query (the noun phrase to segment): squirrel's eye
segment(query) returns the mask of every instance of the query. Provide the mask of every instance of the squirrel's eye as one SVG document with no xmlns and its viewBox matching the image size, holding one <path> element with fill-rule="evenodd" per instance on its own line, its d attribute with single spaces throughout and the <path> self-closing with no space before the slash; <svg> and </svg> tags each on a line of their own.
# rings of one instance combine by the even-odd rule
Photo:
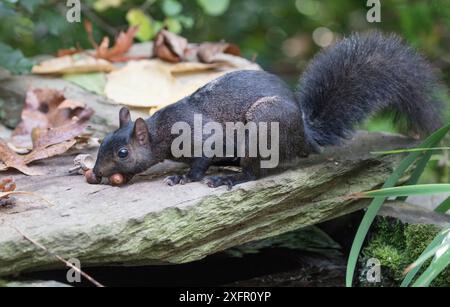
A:
<svg viewBox="0 0 450 307">
<path fill-rule="evenodd" d="M 125 148 L 123 148 L 119 150 L 118 153 L 118 157 L 122 159 L 123 159 L 127 158 L 129 153 L 127 149 Z"/>
</svg>

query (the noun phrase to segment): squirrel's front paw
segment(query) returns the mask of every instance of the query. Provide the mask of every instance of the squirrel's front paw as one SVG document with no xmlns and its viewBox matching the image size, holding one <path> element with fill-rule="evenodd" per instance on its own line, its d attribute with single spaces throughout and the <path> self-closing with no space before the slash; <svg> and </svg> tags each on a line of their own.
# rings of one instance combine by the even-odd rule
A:
<svg viewBox="0 0 450 307">
<path fill-rule="evenodd" d="M 212 188 L 216 188 L 222 186 L 227 186 L 227 190 L 231 190 L 234 184 L 232 179 L 230 177 L 224 176 L 226 177 L 218 176 L 212 176 L 210 177 L 206 177 L 203 181 L 208 187 Z"/>
<path fill-rule="evenodd" d="M 174 186 L 179 184 L 184 185 L 191 182 L 191 181 L 186 175 L 180 176 L 176 175 L 174 176 L 170 176 L 164 179 L 164 183 L 170 186 Z"/>
</svg>

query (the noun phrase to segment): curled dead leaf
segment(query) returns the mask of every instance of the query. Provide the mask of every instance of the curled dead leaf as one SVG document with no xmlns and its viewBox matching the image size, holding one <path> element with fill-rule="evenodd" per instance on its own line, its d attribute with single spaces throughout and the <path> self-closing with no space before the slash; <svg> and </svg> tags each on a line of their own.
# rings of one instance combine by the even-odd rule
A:
<svg viewBox="0 0 450 307">
<path fill-rule="evenodd" d="M 93 110 L 88 107 L 82 102 L 71 100 L 66 100 L 65 96 L 59 91 L 51 89 L 42 89 L 38 88 L 28 90 L 26 97 L 25 105 L 21 115 L 22 120 L 13 132 L 11 143 L 18 149 L 26 149 L 30 150 L 37 147 L 41 147 L 42 144 L 34 144 L 40 135 L 42 136 L 44 130 L 47 140 L 42 142 L 47 146 L 71 139 L 81 134 L 85 128 L 85 124 L 93 114 Z M 50 129 L 62 127 L 56 130 L 50 130 Z M 48 139 L 55 139 L 51 143 Z"/>
<path fill-rule="evenodd" d="M 74 139 L 70 140 L 64 141 L 63 142 L 46 147 L 39 147 L 35 149 L 27 155 L 23 157 L 24 161 L 28 164 L 35 161 L 47 159 L 52 157 L 61 155 L 65 153 L 76 144 L 77 141 Z"/>
<path fill-rule="evenodd" d="M 36 161 L 41 160 L 60 155 L 66 152 L 76 144 L 76 140 L 75 139 L 64 141 L 60 143 L 48 146 L 37 147 L 27 155 L 19 155 L 12 151 L 4 141 L 0 138 L 0 157 L 5 167 L 0 167 L 0 171 L 8 170 L 6 169 L 11 168 L 18 170 L 24 174 L 30 176 L 39 176 L 44 174 L 39 171 L 29 167 L 26 165 Z"/>
<path fill-rule="evenodd" d="M 83 109 L 87 106 L 85 104 L 79 101 L 67 99 L 66 99 L 56 107 L 59 109 L 68 109 L 75 110 L 79 108 L 82 109 Z"/>
<path fill-rule="evenodd" d="M 212 70 L 219 67 L 220 65 L 215 63 L 211 64 L 202 63 L 196 62 L 181 62 L 179 63 L 174 64 L 166 63 L 161 63 L 161 65 L 164 65 L 168 71 L 169 71 L 173 74 L 192 73 L 197 73 L 205 71 Z"/>
<path fill-rule="evenodd" d="M 24 174 L 30 176 L 38 176 L 43 174 L 38 171 L 27 166 L 23 156 L 21 156 L 12 151 L 4 140 L 0 139 L 0 158 L 6 167 L 6 169 L 11 168 L 18 170 Z"/>
<path fill-rule="evenodd" d="M 45 75 L 50 74 L 64 74 L 77 73 L 100 72 L 112 72 L 115 68 L 110 62 L 104 59 L 95 57 L 86 53 L 79 53 L 81 54 L 68 55 L 47 60 L 43 61 L 37 65 L 32 68 L 32 73 Z"/>
<path fill-rule="evenodd" d="M 153 55 L 162 60 L 173 63 L 186 62 L 199 63 L 210 63 L 223 62 L 223 60 L 218 60 L 216 56 L 226 54 L 236 57 L 241 57 L 241 52 L 238 46 L 236 45 L 224 42 L 208 42 L 200 44 L 189 44 L 187 40 L 183 37 L 170 32 L 163 28 L 156 36 L 154 43 Z"/>
<path fill-rule="evenodd" d="M 113 47 L 109 49 L 110 43 L 109 37 L 104 37 L 100 45 L 94 46 L 96 49 L 95 57 L 115 62 L 119 62 L 122 61 L 125 55 L 132 46 L 134 41 L 134 38 L 138 30 L 138 27 L 131 27 L 125 32 L 120 32 L 117 38 Z"/>
<path fill-rule="evenodd" d="M 77 138 L 82 135 L 87 126 L 87 123 L 92 116 L 94 111 L 83 103 L 72 100 L 66 100 L 64 96 L 61 92 L 50 89 L 31 89 L 28 91 L 24 109 L 22 113 L 22 121 L 13 133 L 12 141 L 15 146 L 20 146 L 31 149 L 30 153 L 21 155 L 17 154 L 4 140 L 0 139 L 0 172 L 10 168 L 14 168 L 25 174 L 31 176 L 40 175 L 42 173 L 27 166 L 27 165 L 35 161 L 42 160 L 65 153 L 77 143 Z"/>
<path fill-rule="evenodd" d="M 220 66 L 227 66 L 233 68 L 247 67 L 245 68 L 248 69 L 253 69 L 257 70 L 260 69 L 259 65 L 254 63 L 249 62 L 248 60 L 241 57 L 230 54 L 220 53 L 215 55 L 212 59 L 213 63 Z"/>
<path fill-rule="evenodd" d="M 93 114 L 94 112 L 91 108 L 86 108 L 81 111 L 77 116 L 73 117 L 71 122 L 57 127 L 44 129 L 40 128 L 35 128 L 32 133 L 33 150 L 46 147 L 70 140 L 74 139 L 78 136 L 81 135 L 86 128 L 86 124 Z"/>
<path fill-rule="evenodd" d="M 157 35 L 154 42 L 154 48 L 153 52 L 155 56 L 163 60 L 174 63 L 177 63 L 182 61 L 184 57 L 184 54 L 188 46 L 188 41 L 183 37 L 177 35 L 163 28 Z"/>
<path fill-rule="evenodd" d="M 216 56 L 220 54 L 228 54 L 240 57 L 241 53 L 239 47 L 236 45 L 223 42 L 215 43 L 211 43 L 207 42 L 209 43 L 204 43 L 199 45 L 196 49 L 197 49 L 197 56 L 200 62 L 209 63 L 216 62 Z"/>
</svg>

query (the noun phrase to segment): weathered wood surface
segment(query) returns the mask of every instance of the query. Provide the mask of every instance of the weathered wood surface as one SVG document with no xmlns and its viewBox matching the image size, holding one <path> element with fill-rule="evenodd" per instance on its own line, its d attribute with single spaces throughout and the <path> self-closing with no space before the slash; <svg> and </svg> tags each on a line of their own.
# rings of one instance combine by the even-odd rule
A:
<svg viewBox="0 0 450 307">
<path fill-rule="evenodd" d="M 403 223 L 408 224 L 417 224 L 434 225 L 443 229 L 449 225 L 450 221 L 450 216 L 448 213 L 447 215 L 439 214 L 427 208 L 427 206 L 420 206 L 417 204 L 413 204 L 409 203 L 410 199 L 408 199 L 406 203 L 397 201 L 387 202 L 382 208 L 379 213 L 380 216 L 391 217 L 399 220 Z"/>
<path fill-rule="evenodd" d="M 3 223 L 0 227 L 0 275 L 6 275 L 28 270 L 37 270 L 61 266 L 55 259 L 39 251 L 8 225 L 13 225 L 54 252 L 66 258 L 79 258 L 84 266 L 103 265 L 130 265 L 189 262 L 240 244 L 276 235 L 323 221 L 357 210 L 368 202 L 354 202 L 345 198 L 348 194 L 373 188 L 381 184 L 392 171 L 399 157 L 375 157 L 370 155 L 369 151 L 409 146 L 410 141 L 402 137 L 377 134 L 362 134 L 346 146 L 338 149 L 333 148 L 320 155 L 304 160 L 299 168 L 235 187 L 231 192 L 225 188 L 211 189 L 198 182 L 184 186 L 167 187 L 162 182 L 163 173 L 173 173 L 177 166 L 171 164 L 159 165 L 150 173 L 140 177 L 131 185 L 119 188 L 86 184 L 82 176 L 68 176 L 67 172 L 73 157 L 69 156 L 51 159 L 33 166 L 47 170 L 47 175 L 42 177 L 26 177 L 12 172 L 1 175 L 15 177 L 19 190 L 36 192 L 55 204 L 51 207 L 36 199 L 25 201 L 19 197 L 16 207 L 0 211 Z"/>
</svg>

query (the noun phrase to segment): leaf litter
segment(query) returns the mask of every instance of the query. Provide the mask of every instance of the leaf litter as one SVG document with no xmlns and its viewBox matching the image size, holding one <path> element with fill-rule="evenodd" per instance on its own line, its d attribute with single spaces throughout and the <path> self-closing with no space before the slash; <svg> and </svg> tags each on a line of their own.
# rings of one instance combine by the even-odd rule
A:
<svg viewBox="0 0 450 307">
<path fill-rule="evenodd" d="M 9 145 L 5 140 L 0 139 L 0 171 L 12 168 L 18 170 L 26 175 L 31 176 L 42 175 L 41 171 L 29 167 L 28 164 L 36 161 L 45 159 L 63 154 L 75 145 L 80 139 L 84 142 L 83 134 L 94 111 L 81 102 L 66 99 L 63 94 L 59 91 L 51 89 L 30 89 L 27 94 L 26 101 L 22 114 L 22 120 L 13 132 Z M 19 154 L 13 148 L 21 153 L 26 152 L 26 154 Z"/>
</svg>

